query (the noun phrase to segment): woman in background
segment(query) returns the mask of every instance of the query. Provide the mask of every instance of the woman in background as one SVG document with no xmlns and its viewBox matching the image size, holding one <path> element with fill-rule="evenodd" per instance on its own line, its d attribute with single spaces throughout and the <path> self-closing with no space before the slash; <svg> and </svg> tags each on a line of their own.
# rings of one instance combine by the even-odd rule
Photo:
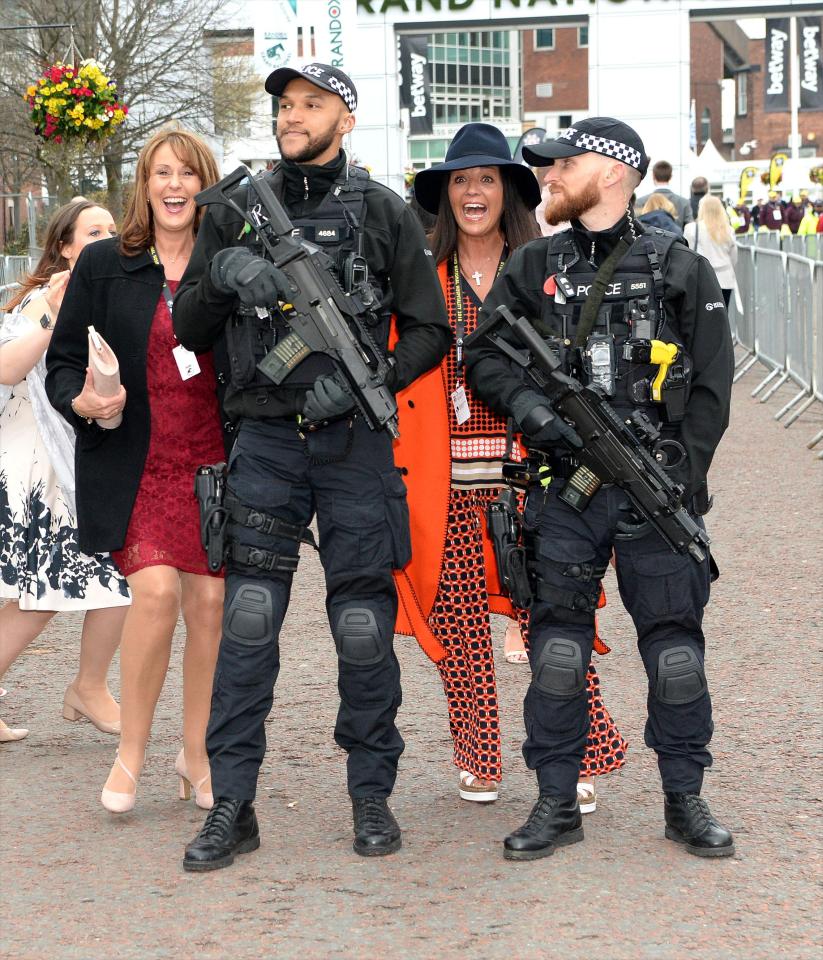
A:
<svg viewBox="0 0 823 960">
<path fill-rule="evenodd" d="M 132 810 L 156 705 L 166 676 L 173 634 L 180 611 L 187 631 L 183 663 L 183 747 L 175 761 L 183 798 L 195 787 L 197 804 L 207 809 L 213 804 L 205 739 L 222 614 L 223 580 L 209 571 L 200 543 L 198 509 L 193 494 L 193 476 L 197 466 L 224 458 L 212 355 L 196 357 L 178 346 L 171 325 L 172 298 L 191 254 L 201 213 L 194 196 L 219 177 L 212 153 L 200 138 L 183 130 L 163 129 L 146 142 L 138 157 L 134 188 L 119 237 L 85 250 L 73 274 L 47 356 L 47 388 L 51 402 L 74 426 L 78 434 L 77 496 L 80 543 L 85 549 L 111 550 L 130 587 L 132 601 L 123 630 L 121 649 L 121 735 L 118 753 L 101 795 L 102 805 L 115 814 Z M 115 398 L 98 396 L 86 366 L 88 324 L 93 324 L 119 358 L 122 386 Z M 94 421 L 123 413 L 121 425 L 104 431 Z"/>
<path fill-rule="evenodd" d="M 639 214 L 638 219 L 645 225 L 659 228 L 680 236 L 684 234 L 677 220 L 677 210 L 670 200 L 661 193 L 651 193 Z"/>
<path fill-rule="evenodd" d="M 86 717 L 102 732 L 120 733 L 120 711 L 107 686 L 107 673 L 118 645 L 129 599 L 127 585 L 107 553 L 85 554 L 79 549 L 74 498 L 74 432 L 53 409 L 45 396 L 45 356 L 69 276 L 83 248 L 116 232 L 110 212 L 81 197 L 59 209 L 47 225 L 41 259 L 3 309 L 9 311 L 0 328 L 0 597 L 6 601 L 0 612 L 0 679 L 23 650 L 38 637 L 57 611 L 84 611 L 78 672 L 64 693 L 63 716 L 70 721 Z M 0 743 L 22 739 L 29 731 L 9 728 L 0 720 Z"/>
<path fill-rule="evenodd" d="M 723 205 L 719 198 L 707 194 L 700 202 L 696 221 L 686 225 L 684 235 L 690 247 L 708 259 L 715 271 L 727 308 L 736 284 L 735 267 L 737 260 L 737 250 L 734 233 Z"/>
</svg>

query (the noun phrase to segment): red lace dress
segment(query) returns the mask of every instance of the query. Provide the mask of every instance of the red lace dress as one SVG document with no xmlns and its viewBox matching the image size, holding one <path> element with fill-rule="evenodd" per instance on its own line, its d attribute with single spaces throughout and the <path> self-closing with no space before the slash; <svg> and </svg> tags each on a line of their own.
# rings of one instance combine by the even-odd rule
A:
<svg viewBox="0 0 823 960">
<path fill-rule="evenodd" d="M 172 352 L 177 345 L 168 308 L 162 294 L 153 317 L 147 349 L 147 384 L 151 419 L 149 448 L 127 532 L 123 549 L 112 554 L 123 575 L 128 576 L 151 565 L 167 565 L 189 573 L 220 576 L 209 572 L 200 539 L 198 506 L 194 494 L 194 472 L 199 465 L 224 460 L 224 452 L 216 392 L 216 378 L 211 353 L 197 356 L 201 372 L 187 380 L 182 379 Z M 178 281 L 168 281 L 172 294 L 176 289 Z"/>
</svg>

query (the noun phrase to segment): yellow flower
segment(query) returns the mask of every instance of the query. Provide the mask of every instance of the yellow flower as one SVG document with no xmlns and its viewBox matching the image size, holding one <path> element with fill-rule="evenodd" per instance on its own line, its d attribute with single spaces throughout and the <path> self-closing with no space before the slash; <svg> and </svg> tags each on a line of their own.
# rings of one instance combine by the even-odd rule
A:
<svg viewBox="0 0 823 960">
<path fill-rule="evenodd" d="M 31 85 L 27 88 L 26 95 L 30 97 L 35 95 L 37 91 L 35 85 Z"/>
</svg>

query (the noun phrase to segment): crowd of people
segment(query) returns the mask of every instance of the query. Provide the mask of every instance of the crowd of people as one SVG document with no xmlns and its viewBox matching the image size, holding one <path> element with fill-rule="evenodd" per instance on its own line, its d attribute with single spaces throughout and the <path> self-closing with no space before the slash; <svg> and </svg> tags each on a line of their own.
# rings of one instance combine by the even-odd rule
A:
<svg viewBox="0 0 823 960">
<path fill-rule="evenodd" d="M 179 615 L 184 623 L 182 747 L 174 762 L 181 794 L 209 812 L 182 865 L 191 872 L 220 869 L 261 844 L 254 800 L 266 743 L 265 723 L 280 667 L 279 637 L 301 548 L 318 549 L 325 576 L 327 614 L 337 656 L 340 705 L 333 736 L 346 754 L 356 853 L 380 857 L 401 847 L 401 830 L 388 804 L 405 744 L 395 723 L 402 696 L 394 633 L 415 635 L 442 679 L 460 797 L 471 804 L 496 801 L 503 773 L 492 612 L 510 618 L 505 659 L 531 667 L 524 701 L 525 761 L 536 775 L 539 796 L 526 820 L 503 843 L 507 859 L 534 860 L 583 839 L 581 814 L 595 811 L 593 778 L 623 766 L 628 748 L 604 704 L 592 654 L 609 652 L 597 634 L 596 611 L 605 601 L 601 581 L 611 560 L 621 599 L 633 619 L 649 684 L 646 744 L 656 751 L 663 784 L 665 835 L 700 857 L 733 854 L 733 838 L 700 795 L 712 727 L 701 619 L 716 570 L 708 552 L 673 553 L 616 484 L 590 489 L 588 507 L 578 513 L 562 497 L 581 470 L 582 431 L 526 374 L 519 343 L 474 335 L 503 305 L 529 319 L 566 372 L 596 386 L 618 413 L 639 416 L 680 452 L 667 467 L 697 532 L 709 507 L 706 474 L 729 417 L 732 343 L 723 307 L 733 288 L 734 238 L 721 202 L 707 193 L 696 206 L 670 192 L 671 165 L 655 165 L 653 194 L 632 203 L 649 161 L 637 132 L 612 118 L 591 118 L 523 154 L 544 179 L 513 159 L 505 136 L 490 124 L 470 123 L 457 132 L 444 161 L 416 175 L 415 202 L 430 218 L 428 237 L 412 207 L 347 160 L 342 142 L 355 126 L 357 91 L 349 76 L 326 63 L 274 70 L 265 87 L 279 102 L 276 132 L 281 159 L 263 180 L 234 182 L 202 207 L 195 196 L 220 180 L 214 159 L 202 139 L 178 128 L 161 129 L 142 148 L 120 233 L 107 210 L 79 198 L 54 214 L 37 267 L 7 303 L 0 335 L 0 598 L 0 677 L 59 610 L 85 610 L 78 675 L 66 691 L 63 714 L 119 736 L 119 746 L 99 799 L 117 816 L 135 809 L 139 780 Z M 399 440 L 371 419 L 356 385 L 332 358 L 300 341 L 298 318 L 319 302 L 308 285 L 330 281 L 340 285 L 329 306 L 351 311 L 361 353 L 384 372 L 376 392 L 398 406 Z M 518 502 L 531 603 L 514 604 L 491 542 L 487 514 L 503 487 L 505 464 L 528 465 L 534 476 Z M 192 484 L 196 468 L 227 461 L 218 527 L 225 540 L 222 571 L 207 562 Z M 119 388 L 99 392 L 88 360 L 91 327 L 119 359 Z M 268 190 L 280 201 L 294 229 L 273 248 Z M 105 675 L 120 645 L 120 706 L 110 696 Z M 670 346 L 678 377 L 652 364 L 647 350 Z M 22 740 L 27 731 L 0 724 L 0 741 Z"/>
</svg>

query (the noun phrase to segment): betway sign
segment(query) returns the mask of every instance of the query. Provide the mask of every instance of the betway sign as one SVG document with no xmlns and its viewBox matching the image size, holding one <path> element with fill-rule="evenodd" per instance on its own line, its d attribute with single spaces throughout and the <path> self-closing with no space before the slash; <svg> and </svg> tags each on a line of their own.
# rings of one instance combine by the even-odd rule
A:
<svg viewBox="0 0 823 960">
<path fill-rule="evenodd" d="M 767 20 L 766 45 L 766 86 L 764 102 L 766 112 L 783 112 L 789 110 L 788 83 L 789 18 L 775 18 Z"/>
<path fill-rule="evenodd" d="M 803 17 L 798 19 L 800 34 L 799 38 L 800 70 L 800 109 L 820 110 L 823 106 L 823 65 L 821 61 L 821 26 L 823 26 L 823 18 Z"/>
</svg>

